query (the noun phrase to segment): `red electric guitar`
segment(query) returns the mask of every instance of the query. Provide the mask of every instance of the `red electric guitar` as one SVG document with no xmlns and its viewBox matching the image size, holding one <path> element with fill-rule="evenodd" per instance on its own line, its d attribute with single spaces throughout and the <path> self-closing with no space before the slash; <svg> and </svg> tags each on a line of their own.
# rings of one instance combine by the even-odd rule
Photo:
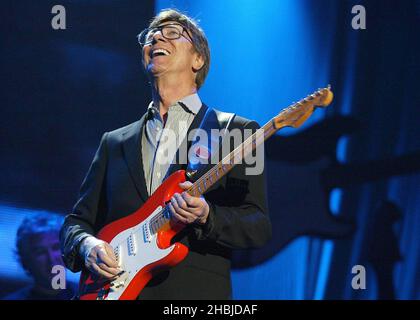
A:
<svg viewBox="0 0 420 320">
<path fill-rule="evenodd" d="M 174 194 L 183 192 L 178 183 L 186 181 L 185 170 L 179 170 L 168 177 L 146 202 L 143 206 L 133 213 L 106 226 L 97 233 L 97 238 L 107 242 L 112 246 L 119 265 L 125 272 L 116 279 L 111 281 L 95 276 L 85 269 L 81 275 L 79 287 L 79 296 L 81 300 L 135 300 L 151 278 L 159 271 L 175 266 L 183 260 L 188 253 L 188 248 L 180 243 L 171 244 L 172 239 L 185 225 L 173 222 L 170 218 L 169 210 L 166 205 Z M 277 131 L 285 126 L 299 127 L 310 117 L 316 107 L 326 107 L 333 101 L 333 95 L 329 87 L 318 91 L 285 109 L 267 123 L 258 131 L 252 135 L 196 181 L 187 191 L 191 196 L 199 196 L 205 192 L 237 163 Z"/>
</svg>

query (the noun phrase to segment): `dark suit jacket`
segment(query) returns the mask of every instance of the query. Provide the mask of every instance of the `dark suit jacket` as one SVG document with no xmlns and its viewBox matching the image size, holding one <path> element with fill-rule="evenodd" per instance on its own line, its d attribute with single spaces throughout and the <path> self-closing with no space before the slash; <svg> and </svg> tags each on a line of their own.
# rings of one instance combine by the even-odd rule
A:
<svg viewBox="0 0 420 320">
<path fill-rule="evenodd" d="M 264 173 L 260 175 L 245 175 L 245 164 L 238 164 L 204 195 L 210 207 L 209 217 L 205 225 L 189 225 L 175 238 L 190 247 L 190 252 L 185 260 L 175 267 L 156 276 L 140 294 L 140 299 L 227 299 L 231 298 L 230 263 L 232 249 L 242 249 L 259 247 L 266 243 L 271 236 L 271 226 L 267 211 Z M 60 233 L 60 237 L 64 261 L 69 269 L 75 272 L 82 270 L 83 262 L 78 252 L 80 241 L 88 234 L 95 235 L 103 226 L 132 213 L 144 204 L 148 197 L 142 164 L 141 145 L 142 127 L 145 121 L 145 114 L 140 120 L 122 128 L 104 134 L 99 147 L 80 190 L 80 196 L 71 214 L 67 216 Z M 257 129 L 259 124 L 236 115 L 228 129 L 243 128 Z M 207 107 L 203 104 L 188 131 L 198 127 Z M 169 169 L 169 173 L 186 167 L 183 165 L 173 163 Z"/>
</svg>

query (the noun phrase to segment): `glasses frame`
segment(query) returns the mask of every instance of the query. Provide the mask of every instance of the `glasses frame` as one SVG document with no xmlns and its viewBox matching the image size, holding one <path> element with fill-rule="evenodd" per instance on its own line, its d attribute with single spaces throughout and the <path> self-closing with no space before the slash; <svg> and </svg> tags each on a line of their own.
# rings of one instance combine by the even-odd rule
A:
<svg viewBox="0 0 420 320">
<path fill-rule="evenodd" d="M 169 23 L 171 24 L 167 24 L 155 27 L 149 28 L 144 29 L 137 37 L 138 43 L 143 47 L 153 42 L 154 34 L 158 31 L 160 31 L 162 36 L 163 37 L 168 40 L 176 40 L 182 37 L 186 38 L 192 45 L 194 45 L 193 41 L 191 37 L 188 32 L 188 30 L 184 25 L 177 23 Z M 182 27 L 182 31 L 177 38 L 169 38 L 165 36 L 163 30 L 165 27 L 169 27 L 170 26 L 180 26 Z M 140 42 L 141 37 L 146 36 L 149 31 L 153 31 L 153 36 L 152 36 L 150 41 L 143 43 Z M 187 38 L 184 34 L 184 31 L 188 36 Z"/>
</svg>

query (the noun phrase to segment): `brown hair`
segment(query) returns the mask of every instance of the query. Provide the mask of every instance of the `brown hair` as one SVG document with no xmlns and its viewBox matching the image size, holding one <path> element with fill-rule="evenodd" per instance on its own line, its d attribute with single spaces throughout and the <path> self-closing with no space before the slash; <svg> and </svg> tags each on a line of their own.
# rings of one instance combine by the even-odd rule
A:
<svg viewBox="0 0 420 320">
<path fill-rule="evenodd" d="M 164 9 L 155 16 L 150 23 L 149 28 L 156 27 L 163 23 L 168 21 L 172 21 L 177 22 L 184 26 L 190 33 L 192 41 L 194 48 L 199 55 L 204 59 L 204 63 L 201 69 L 197 73 L 195 81 L 198 89 L 202 86 L 209 71 L 210 63 L 210 51 L 207 39 L 203 30 L 199 26 L 197 21 L 190 17 L 174 9 Z"/>
</svg>

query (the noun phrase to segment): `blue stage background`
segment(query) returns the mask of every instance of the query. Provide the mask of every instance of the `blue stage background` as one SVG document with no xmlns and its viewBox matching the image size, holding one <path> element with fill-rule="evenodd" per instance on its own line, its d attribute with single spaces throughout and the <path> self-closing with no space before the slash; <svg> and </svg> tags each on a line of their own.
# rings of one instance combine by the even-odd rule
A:
<svg viewBox="0 0 420 320">
<path fill-rule="evenodd" d="M 69 212 L 76 199 L 78 188 L 97 148 L 101 134 L 134 121 L 143 114 L 150 99 L 148 84 L 140 64 L 140 49 L 136 42 L 136 34 L 146 27 L 153 14 L 164 8 L 177 7 L 199 20 L 209 39 L 212 57 L 209 76 L 199 95 L 208 105 L 256 120 L 262 125 L 283 108 L 321 87 L 331 84 L 335 95 L 334 103 L 326 110 L 318 110 L 301 129 L 283 129 L 279 137 L 286 139 L 311 128 L 318 123 L 340 116 L 352 117 L 358 121 L 358 130 L 340 136 L 333 157 L 340 164 L 356 164 L 401 156 L 420 151 L 419 42 L 418 38 L 420 1 L 253 0 L 140 1 L 62 1 L 67 11 L 68 30 L 52 30 L 50 25 L 52 1 L 34 4 L 30 1 L 5 2 L 0 24 L 4 35 L 0 49 L 1 55 L 2 116 L 0 122 L 1 149 L 0 218 L 0 241 L 4 244 L 0 256 L 0 296 L 29 282 L 13 256 L 15 233 L 24 216 L 44 211 L 62 215 Z M 354 232 L 349 236 L 334 239 L 321 233 L 296 237 L 261 262 L 232 270 L 233 299 L 375 299 L 379 297 L 377 278 L 370 262 L 369 241 L 378 206 L 384 200 L 391 201 L 401 209 L 402 216 L 394 228 L 401 259 L 395 263 L 393 282 L 397 299 L 420 299 L 420 176 L 417 169 L 403 174 L 384 175 L 379 179 L 368 179 L 325 193 L 330 213 L 354 224 Z M 355 30 L 351 28 L 352 6 L 364 4 L 367 14 L 367 30 Z M 367 266 L 367 290 L 352 290 L 352 267 L 359 264 Z M 288 165 L 271 160 L 268 168 L 269 186 L 280 182 L 287 187 L 288 181 L 277 181 Z M 269 190 L 271 216 L 281 215 L 284 209 L 273 200 L 281 197 L 305 199 L 305 195 L 278 194 Z M 292 185 L 309 183 L 303 176 Z M 286 232 L 288 227 L 283 225 L 276 232 Z M 245 261 L 244 256 L 238 256 L 237 261 Z M 301 155 L 311 151 L 300 149 Z"/>
</svg>

